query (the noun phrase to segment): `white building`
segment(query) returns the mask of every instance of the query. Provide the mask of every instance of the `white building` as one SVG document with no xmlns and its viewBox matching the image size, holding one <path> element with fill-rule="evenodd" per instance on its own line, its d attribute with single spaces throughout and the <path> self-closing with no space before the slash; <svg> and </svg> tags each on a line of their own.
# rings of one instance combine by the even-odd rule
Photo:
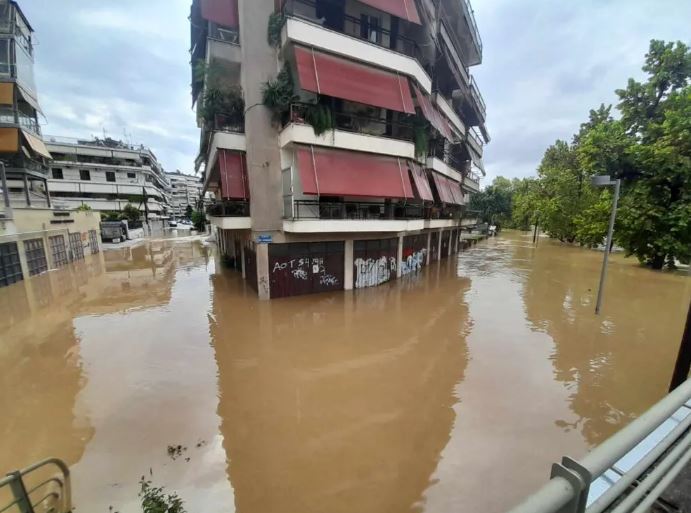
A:
<svg viewBox="0 0 691 513">
<path fill-rule="evenodd" d="M 170 172 L 166 173 L 170 186 L 169 192 L 170 204 L 169 214 L 176 216 L 184 216 L 188 206 L 196 210 L 198 202 L 202 194 L 203 185 L 198 176 L 188 175 L 177 171 L 172 173 Z"/>
<path fill-rule="evenodd" d="M 169 186 L 165 172 L 151 150 L 143 146 L 135 146 L 108 138 L 76 139 L 45 135 L 44 139 L 53 159 L 49 176 L 49 191 L 56 206 L 71 209 L 84 204 L 97 211 L 121 211 L 129 202 L 145 212 L 144 197 L 146 196 L 149 213 L 155 216 L 166 214 L 168 209 L 167 191 Z"/>
</svg>

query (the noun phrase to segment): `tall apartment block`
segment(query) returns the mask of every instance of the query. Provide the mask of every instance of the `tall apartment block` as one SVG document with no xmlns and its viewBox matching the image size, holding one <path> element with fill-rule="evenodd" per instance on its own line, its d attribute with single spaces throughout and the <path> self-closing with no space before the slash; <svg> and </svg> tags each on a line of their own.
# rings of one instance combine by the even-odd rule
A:
<svg viewBox="0 0 691 513">
<path fill-rule="evenodd" d="M 143 214 L 148 207 L 148 213 L 155 217 L 167 214 L 169 184 L 167 176 L 155 155 L 149 148 L 141 145 L 135 145 L 107 137 L 101 138 L 95 137 L 80 139 L 46 135 L 45 142 L 53 158 L 48 181 L 51 195 L 56 206 L 67 209 L 73 209 L 85 205 L 96 211 L 120 211 L 129 203 L 139 208 Z"/>
<path fill-rule="evenodd" d="M 201 199 L 206 204 L 206 198 L 202 198 L 202 184 L 197 176 L 189 175 L 178 171 L 174 172 L 166 172 L 170 185 L 169 191 L 170 203 L 169 213 L 174 216 L 185 216 L 188 206 L 196 210 Z"/>
<path fill-rule="evenodd" d="M 33 71 L 34 54 L 33 30 L 17 2 L 10 0 L 0 0 L 0 231 L 0 287 L 8 286 L 76 260 L 84 259 L 87 254 L 100 252 L 99 216 L 92 212 L 78 212 L 56 209 L 50 197 L 47 171 L 51 155 L 42 139 L 38 116 L 40 112 Z"/>
<path fill-rule="evenodd" d="M 203 168 L 204 191 L 212 191 L 217 201 L 208 209 L 224 259 L 241 272 L 262 299 L 316 292 L 374 286 L 409 274 L 457 252 L 469 195 L 478 191 L 483 170 L 482 151 L 489 138 L 485 125 L 485 104 L 469 69 L 482 61 L 482 43 L 468 0 L 193 0 L 191 11 L 192 95 L 201 132 L 198 166 Z"/>
</svg>

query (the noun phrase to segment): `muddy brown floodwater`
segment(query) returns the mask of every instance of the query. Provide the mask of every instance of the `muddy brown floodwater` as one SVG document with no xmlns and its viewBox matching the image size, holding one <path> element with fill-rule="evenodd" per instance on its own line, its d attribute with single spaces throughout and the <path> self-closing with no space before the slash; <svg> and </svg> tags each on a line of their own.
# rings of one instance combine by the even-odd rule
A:
<svg viewBox="0 0 691 513">
<path fill-rule="evenodd" d="M 156 241 L 137 247 L 104 252 L 75 265 L 0 290 L 0 373 L 2 377 L 0 473 L 48 456 L 59 456 L 71 464 L 76 511 L 130 513 L 138 510 L 137 483 L 142 475 L 181 494 L 189 512 L 292 513 L 502 512 L 546 480 L 551 462 L 566 454 L 579 458 L 665 394 L 691 294 L 691 279 L 683 273 L 653 273 L 616 254 L 611 263 L 602 316 L 593 313 L 601 254 L 542 241 L 536 250 L 523 234 L 509 234 L 480 244 L 417 275 L 371 289 L 259 302 L 237 273 L 221 268 L 213 251 L 197 241 Z"/>
</svg>

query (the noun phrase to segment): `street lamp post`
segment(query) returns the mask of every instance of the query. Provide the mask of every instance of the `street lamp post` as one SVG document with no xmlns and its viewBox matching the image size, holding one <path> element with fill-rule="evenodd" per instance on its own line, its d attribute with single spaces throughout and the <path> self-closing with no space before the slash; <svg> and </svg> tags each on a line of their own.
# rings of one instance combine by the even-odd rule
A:
<svg viewBox="0 0 691 513">
<path fill-rule="evenodd" d="M 591 182 L 594 186 L 601 187 L 614 185 L 614 195 L 610 217 L 608 231 L 601 272 L 596 304 L 595 313 L 599 315 L 601 308 L 603 290 L 606 277 L 608 259 L 612 243 L 613 231 L 616 217 L 616 213 L 620 191 L 621 179 L 611 180 L 610 176 L 604 175 L 592 176 Z"/>
</svg>

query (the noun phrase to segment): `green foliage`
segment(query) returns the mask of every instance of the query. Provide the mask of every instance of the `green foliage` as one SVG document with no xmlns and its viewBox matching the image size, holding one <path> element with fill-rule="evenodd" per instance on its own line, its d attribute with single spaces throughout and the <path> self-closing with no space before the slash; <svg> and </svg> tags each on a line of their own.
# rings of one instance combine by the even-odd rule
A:
<svg viewBox="0 0 691 513">
<path fill-rule="evenodd" d="M 102 222 L 103 221 L 119 221 L 121 218 L 121 214 L 120 212 L 112 211 L 105 211 L 100 213 Z"/>
<path fill-rule="evenodd" d="M 280 12 L 274 12 L 269 16 L 267 32 L 267 39 L 268 43 L 271 47 L 278 48 L 281 42 L 281 33 L 283 26 L 285 23 L 285 16 Z"/>
<path fill-rule="evenodd" d="M 201 231 L 205 231 L 206 227 L 206 217 L 204 212 L 200 211 L 194 211 L 191 216 L 191 220 L 196 230 Z"/>
<path fill-rule="evenodd" d="M 316 136 L 319 136 L 325 132 L 334 128 L 334 122 L 331 111 L 326 105 L 318 104 L 309 104 L 305 113 L 305 121 L 311 125 Z"/>
<path fill-rule="evenodd" d="M 185 212 L 186 217 L 191 220 L 193 213 L 193 208 L 191 205 L 187 205 Z"/>
<path fill-rule="evenodd" d="M 82 204 L 74 210 L 78 211 L 92 211 L 92 207 L 87 204 Z"/>
<path fill-rule="evenodd" d="M 208 85 L 202 97 L 199 113 L 206 123 L 213 125 L 218 114 L 225 117 L 227 121 L 233 124 L 242 124 L 244 121 L 244 115 L 245 103 L 242 93 L 242 89 L 238 86 Z"/>
<path fill-rule="evenodd" d="M 429 151 L 429 140 L 430 132 L 428 123 L 423 119 L 416 115 L 413 119 L 413 135 L 415 156 L 418 158 L 426 158 Z"/>
<path fill-rule="evenodd" d="M 575 220 L 576 234 L 576 240 L 582 245 L 593 248 L 598 246 L 604 244 L 610 218 L 613 196 L 608 190 L 604 190 L 600 194 L 584 211 L 577 215 Z"/>
<path fill-rule="evenodd" d="M 163 487 L 156 487 L 152 486 L 152 482 L 147 480 L 142 476 L 140 483 L 141 488 L 139 495 L 143 513 L 185 513 L 184 504 L 183 500 L 175 493 L 170 494 L 166 494 Z"/>
<path fill-rule="evenodd" d="M 128 203 L 123 207 L 121 215 L 121 219 L 127 220 L 130 222 L 135 222 L 139 221 L 141 217 L 141 213 L 139 209 L 130 203 Z"/>
<path fill-rule="evenodd" d="M 496 177 L 492 184 L 487 187 L 482 191 L 471 196 L 469 205 L 469 209 L 480 212 L 479 216 L 482 221 L 488 223 L 496 223 L 502 226 L 511 225 L 511 220 L 513 185 L 511 181 L 503 177 Z"/>
<path fill-rule="evenodd" d="M 299 98 L 294 92 L 294 82 L 288 65 L 285 66 L 275 79 L 265 82 L 262 87 L 262 100 L 264 105 L 272 111 L 275 122 L 278 122 L 286 114 L 290 111 L 291 104 L 297 101 Z"/>
</svg>

